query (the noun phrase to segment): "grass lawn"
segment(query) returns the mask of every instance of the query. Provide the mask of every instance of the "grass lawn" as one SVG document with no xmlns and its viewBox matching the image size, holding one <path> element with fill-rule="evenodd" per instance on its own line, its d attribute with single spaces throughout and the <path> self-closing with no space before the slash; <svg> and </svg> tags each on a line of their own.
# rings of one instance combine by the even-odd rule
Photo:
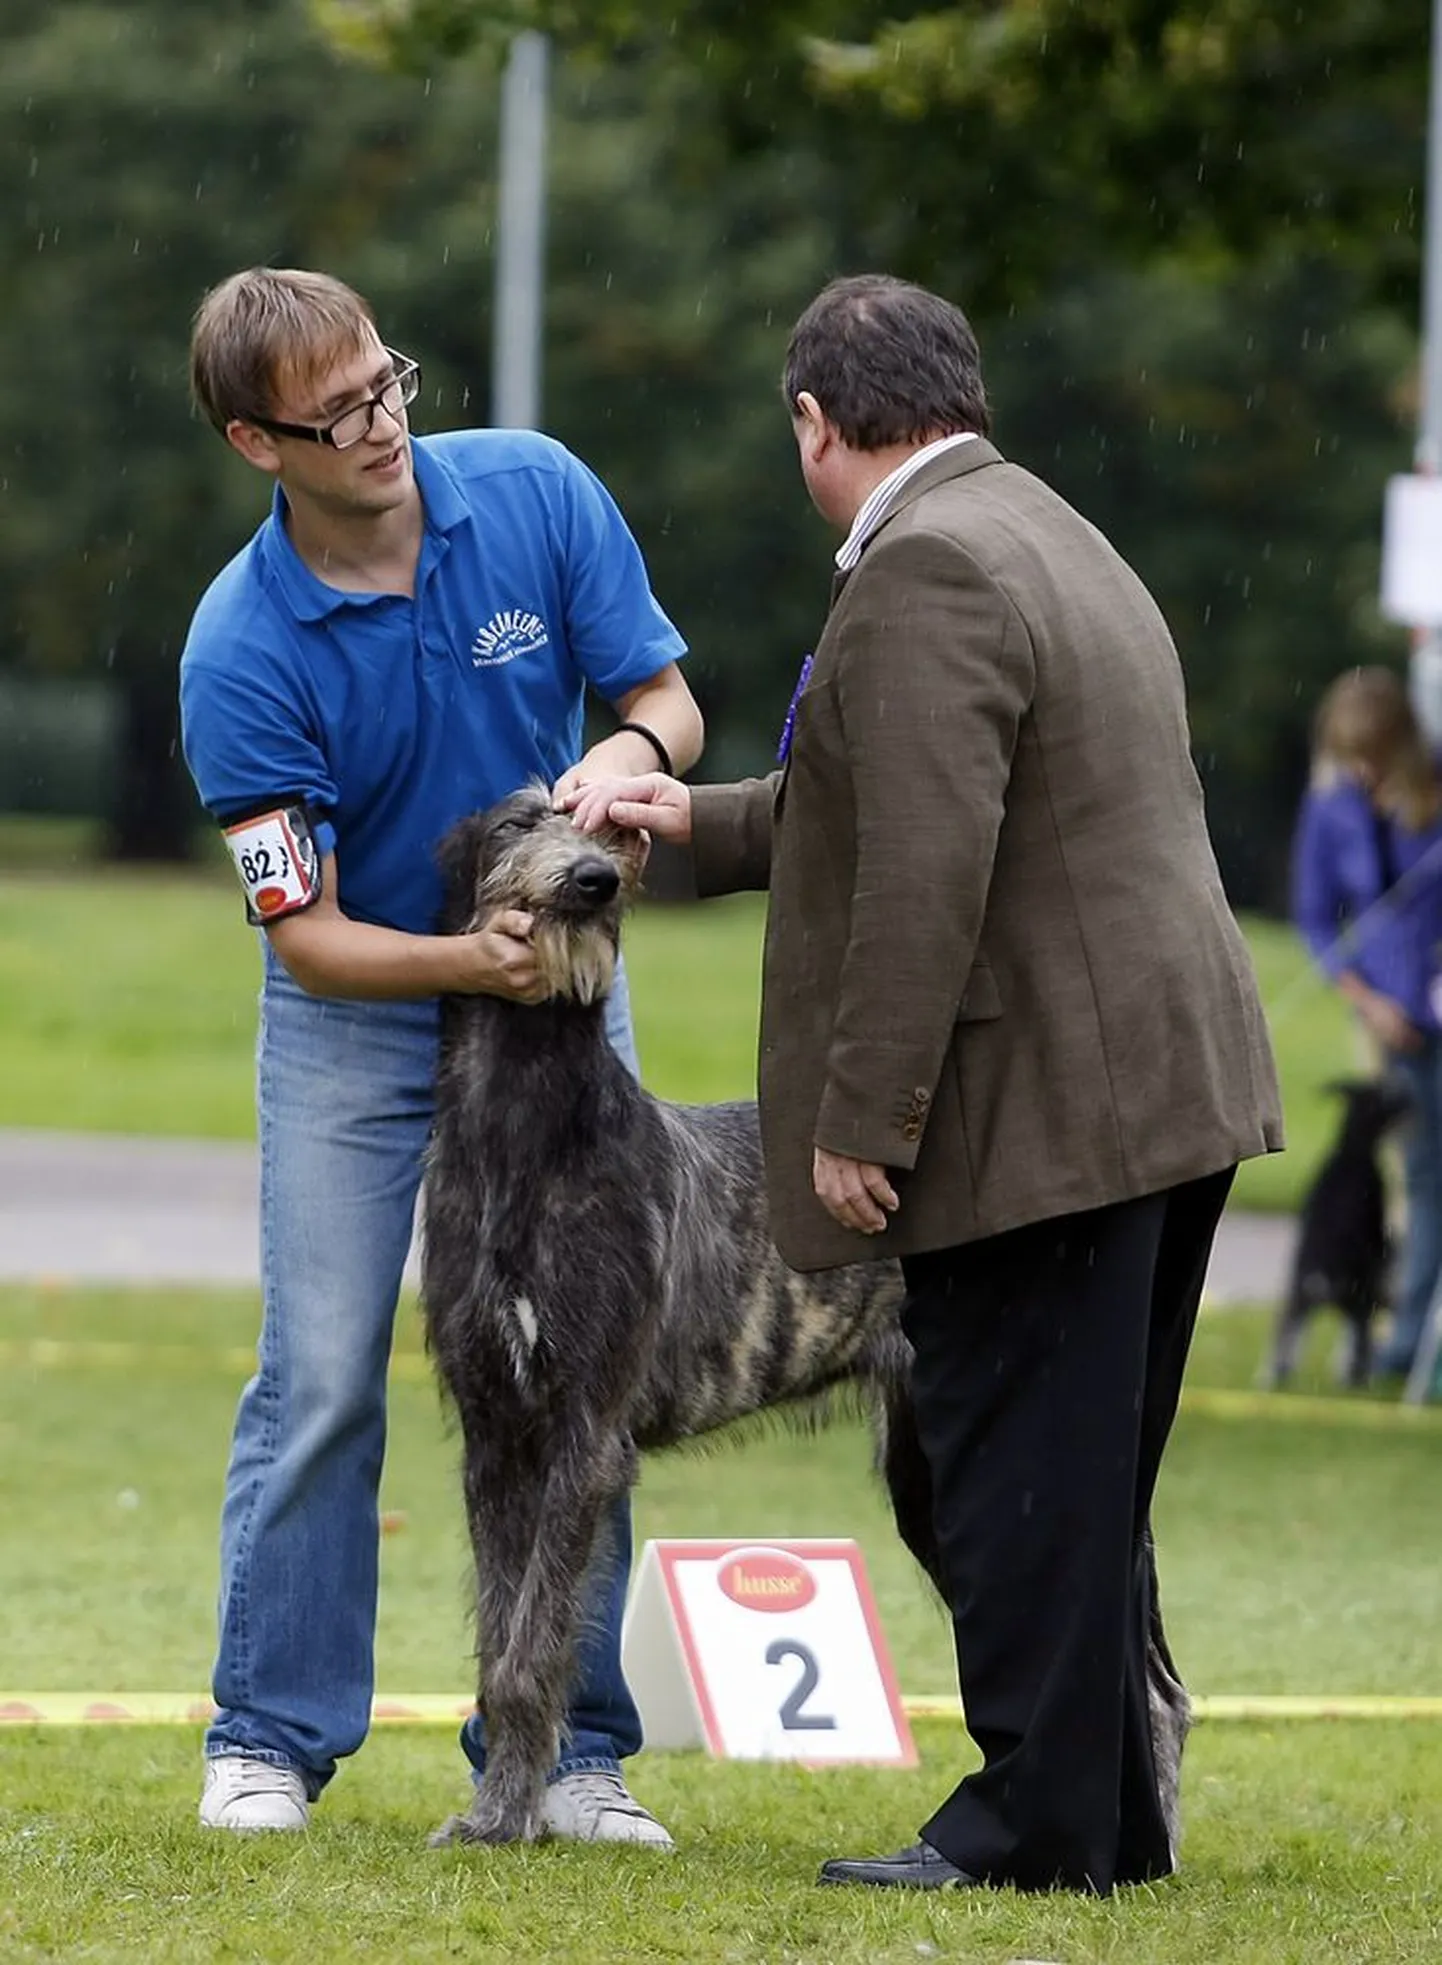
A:
<svg viewBox="0 0 1442 1965">
<path fill-rule="evenodd" d="M 0 1727 L 0 1959 L 113 1961 L 569 1960 L 855 1965 L 922 1959 L 1104 1965 L 1335 1965 L 1442 1958 L 1442 1725 L 1434 1721 L 1204 1722 L 1187 1757 L 1185 1869 L 1176 1881 L 1100 1903 L 988 1893 L 938 1901 L 815 1889 L 822 1856 L 899 1846 L 973 1757 L 955 1722 L 919 1721 L 920 1769 L 802 1769 L 652 1752 L 635 1763 L 635 1787 L 678 1834 L 678 1856 L 577 1848 L 428 1852 L 424 1833 L 461 1798 L 463 1764 L 448 1727 L 381 1727 L 335 1783 L 306 1838 L 259 1841 L 205 1836 L 194 1826 L 198 1726 Z M 254 1294 L 34 1288 L 0 1289 L 0 1700 L 16 1692 L 205 1693 L 212 1641 L 216 1518 L 233 1409 L 258 1321 Z M 1314 1329 L 1296 1395 L 1264 1399 L 1249 1390 L 1267 1338 L 1261 1310 L 1205 1318 L 1156 1513 L 1172 1642 L 1193 1690 L 1208 1695 L 1442 1694 L 1442 1567 L 1436 1559 L 1442 1417 L 1330 1391 L 1330 1330 Z M 95 872 L 42 828 L 0 881 L 0 1125 L 249 1138 L 256 961 L 228 875 Z M 925 1697 L 954 1689 L 947 1627 L 891 1533 L 858 1428 L 844 1423 L 811 1438 L 777 1428 L 648 1462 L 636 1500 L 637 1537 L 853 1535 L 861 1542 L 902 1689 Z M 378 1646 L 380 1692 L 466 1694 L 470 1673 L 456 1451 L 406 1306 L 394 1362 Z M 628 956 L 644 1063 L 654 1089 L 680 1099 L 744 1096 L 752 1089 L 761 902 L 751 896 L 691 910 L 641 909 L 629 927 Z M 1285 928 L 1248 923 L 1282 1067 L 1293 1150 L 1244 1172 L 1238 1199 L 1253 1206 L 1292 1206 L 1332 1124 L 1319 1084 L 1353 1062 L 1349 1026 Z"/>
<path fill-rule="evenodd" d="M 1372 1965 L 1433 1965 L 1442 1951 L 1442 1899 L 1435 1868 L 1442 1814 L 1434 1729 L 1373 1723 L 1198 1728 L 1187 1758 L 1185 1866 L 1175 1879 L 1100 1902 L 983 1891 L 942 1898 L 815 1888 L 815 1869 L 824 1855 L 899 1847 L 970 1761 L 955 1729 L 933 1722 L 917 1727 L 924 1764 L 908 1773 L 839 1768 L 819 1775 L 772 1765 L 704 1762 L 692 1755 L 641 1756 L 632 1779 L 637 1790 L 680 1837 L 675 1857 L 592 1847 L 429 1851 L 423 1837 L 455 1794 L 454 1749 L 434 1730 L 378 1734 L 337 1783 L 305 1838 L 221 1838 L 193 1827 L 197 1743 L 181 1729 L 26 1732 L 0 1742 L 0 1953 L 10 1965 L 73 1961 L 160 1965 L 265 1961 L 265 1965 L 354 1965 L 354 1960 L 485 1965 L 540 1959 L 573 1965 L 913 1965 L 935 1959 L 978 1965 Z"/>
<path fill-rule="evenodd" d="M 186 874 L 32 868 L 0 877 L 0 1125 L 234 1138 L 252 1136 L 251 1065 L 259 969 L 256 949 L 228 871 L 210 867 Z M 627 955 L 643 1064 L 649 1085 L 664 1096 L 695 1101 L 752 1095 L 763 898 L 744 895 L 692 908 L 642 907 L 628 926 Z M 1355 1061 L 1352 1033 L 1338 998 L 1316 981 L 1293 933 L 1277 923 L 1246 923 L 1271 1017 L 1284 1085 L 1291 1149 L 1242 1168 L 1237 1203 L 1260 1208 L 1291 1208 L 1323 1149 L 1335 1116 L 1320 1086 Z"/>
<path fill-rule="evenodd" d="M 1442 1728 L 1435 1722 L 1203 1723 L 1187 1765 L 1188 1864 L 1177 1882 L 1101 1904 L 1020 1899 L 902 1902 L 816 1892 L 811 1878 L 822 1855 L 901 1844 L 972 1757 L 958 1726 L 919 1722 L 923 1768 L 802 1770 L 663 1753 L 640 1757 L 635 1786 L 679 1834 L 681 1854 L 668 1863 L 621 1850 L 426 1851 L 424 1832 L 460 1799 L 463 1766 L 447 1727 L 382 1728 L 344 1770 L 303 1844 L 226 1843 L 194 1829 L 197 1727 L 0 1728 L 0 1957 L 17 1960 L 666 1959 L 836 1962 L 918 1958 L 1152 1962 L 1430 1960 L 1442 1953 L 1442 1909 L 1433 1854 L 1442 1828 Z M 211 1642 L 215 1522 L 229 1423 L 258 1312 L 251 1294 L 0 1290 L 0 1697 L 18 1691 L 205 1691 Z M 1266 1335 L 1261 1312 L 1214 1312 L 1204 1322 L 1157 1512 L 1163 1585 L 1175 1647 L 1196 1693 L 1427 1694 L 1442 1690 L 1442 1571 L 1435 1558 L 1442 1417 L 1325 1393 L 1330 1332 L 1314 1332 L 1298 1396 L 1267 1401 L 1245 1395 Z M 772 1428 L 738 1443 L 650 1459 L 637 1498 L 637 1536 L 854 1534 L 862 1543 L 900 1682 L 909 1695 L 953 1689 L 946 1626 L 890 1532 L 858 1429 L 844 1424 L 811 1438 Z M 406 1310 L 394 1369 L 377 1679 L 382 1693 L 468 1691 L 465 1564 L 451 1439 Z"/>
</svg>

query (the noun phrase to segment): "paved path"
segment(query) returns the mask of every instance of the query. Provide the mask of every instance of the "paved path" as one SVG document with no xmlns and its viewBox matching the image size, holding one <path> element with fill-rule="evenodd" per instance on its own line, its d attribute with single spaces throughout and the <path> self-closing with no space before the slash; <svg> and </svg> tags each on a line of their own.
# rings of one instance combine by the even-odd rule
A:
<svg viewBox="0 0 1442 1965">
<path fill-rule="evenodd" d="M 0 1129 L 0 1281 L 55 1280 L 86 1282 L 256 1285 L 256 1152 L 250 1144 L 134 1138 Z M 1282 1290 L 1294 1234 L 1290 1219 L 1234 1213 L 1224 1219 L 1209 1274 L 1209 1293 L 1214 1302 L 1273 1300 Z"/>
</svg>

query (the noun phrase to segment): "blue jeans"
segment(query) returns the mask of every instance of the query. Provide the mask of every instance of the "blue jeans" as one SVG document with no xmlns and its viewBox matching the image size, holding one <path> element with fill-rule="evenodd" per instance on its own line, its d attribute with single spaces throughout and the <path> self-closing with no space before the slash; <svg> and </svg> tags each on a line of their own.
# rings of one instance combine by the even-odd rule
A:
<svg viewBox="0 0 1442 1965">
<path fill-rule="evenodd" d="M 267 948 L 258 1051 L 263 1317 L 257 1373 L 241 1395 L 222 1513 L 219 1643 L 212 1688 L 220 1712 L 206 1735 L 208 1756 L 238 1752 L 299 1768 L 313 1798 L 368 1732 L 373 1691 L 379 1532 L 378 1497 L 386 1430 L 386 1376 L 395 1314 L 432 1114 L 438 1028 L 437 1002 L 347 1002 L 309 997 L 291 981 Z M 620 1628 L 631 1557 L 630 1501 L 620 1498 L 596 1559 L 560 1769 L 613 1766 L 642 1743 L 639 1717 L 620 1668 Z M 610 1041 L 635 1070 L 625 977 L 620 973 L 607 1010 Z M 461 1741 L 474 1766 L 484 1764 L 484 1730 L 472 1719 Z"/>
<path fill-rule="evenodd" d="M 1406 1202 L 1406 1230 L 1392 1331 L 1377 1360 L 1378 1371 L 1404 1374 L 1410 1369 L 1442 1272 L 1442 1033 L 1425 1031 L 1420 1050 L 1388 1054 L 1388 1069 L 1409 1089 L 1415 1105 L 1401 1136 Z"/>
</svg>

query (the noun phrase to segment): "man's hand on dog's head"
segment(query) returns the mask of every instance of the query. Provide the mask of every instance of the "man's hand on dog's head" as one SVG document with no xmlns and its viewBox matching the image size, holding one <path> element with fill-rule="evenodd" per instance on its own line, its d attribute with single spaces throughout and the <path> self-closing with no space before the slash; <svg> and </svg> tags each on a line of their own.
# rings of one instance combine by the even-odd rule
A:
<svg viewBox="0 0 1442 1965">
<path fill-rule="evenodd" d="M 592 834 L 611 824 L 678 844 L 687 844 L 691 835 L 691 792 L 683 783 L 660 772 L 639 777 L 598 780 L 557 794 L 556 808 L 569 813 L 576 828 Z"/>
</svg>

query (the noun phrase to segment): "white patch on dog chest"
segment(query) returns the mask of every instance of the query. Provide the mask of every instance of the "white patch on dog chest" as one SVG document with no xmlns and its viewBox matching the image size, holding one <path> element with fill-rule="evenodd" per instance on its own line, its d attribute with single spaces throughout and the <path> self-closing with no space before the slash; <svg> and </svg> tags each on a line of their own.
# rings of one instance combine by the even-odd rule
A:
<svg viewBox="0 0 1442 1965">
<path fill-rule="evenodd" d="M 519 1294 L 511 1303 L 510 1308 L 520 1332 L 522 1343 L 527 1351 L 533 1351 L 537 1341 L 539 1329 L 538 1320 L 533 1306 L 529 1298 Z"/>
</svg>

